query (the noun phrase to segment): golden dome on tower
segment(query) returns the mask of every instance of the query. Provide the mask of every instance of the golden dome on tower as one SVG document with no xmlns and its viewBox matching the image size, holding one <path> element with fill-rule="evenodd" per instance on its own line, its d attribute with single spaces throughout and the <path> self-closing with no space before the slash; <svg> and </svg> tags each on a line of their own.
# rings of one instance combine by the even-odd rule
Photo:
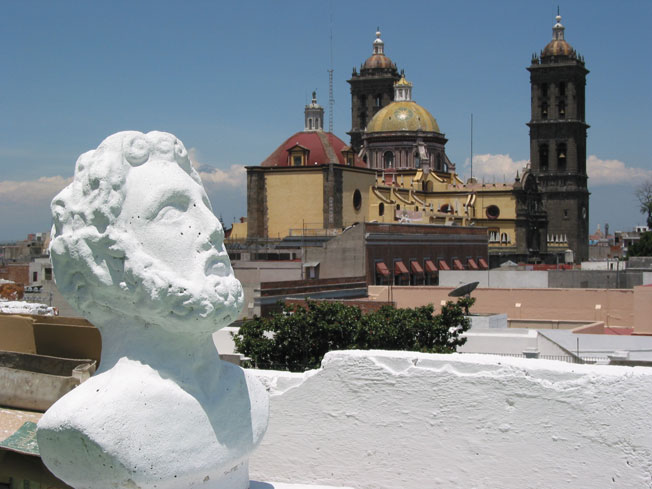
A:
<svg viewBox="0 0 652 489">
<path fill-rule="evenodd" d="M 564 40 L 551 40 L 542 51 L 542 56 L 560 56 L 558 55 L 570 56 L 574 51 L 568 42 Z"/>
<path fill-rule="evenodd" d="M 382 35 L 379 28 L 376 33 L 376 38 L 373 43 L 373 53 L 365 62 L 362 67 L 363 70 L 388 69 L 396 69 L 396 67 L 389 57 L 384 54 L 384 43 L 380 37 Z"/>
<path fill-rule="evenodd" d="M 561 22 L 562 17 L 558 14 L 556 17 L 556 23 L 553 27 L 553 39 L 546 45 L 541 54 L 542 57 L 555 56 L 575 56 L 575 51 L 565 39 L 564 34 L 565 29 Z"/>
</svg>

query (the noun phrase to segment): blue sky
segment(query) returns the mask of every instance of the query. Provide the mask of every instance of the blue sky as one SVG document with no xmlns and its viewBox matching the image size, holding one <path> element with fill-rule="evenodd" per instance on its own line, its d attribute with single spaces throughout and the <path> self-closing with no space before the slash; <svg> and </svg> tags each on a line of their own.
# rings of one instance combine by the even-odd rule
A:
<svg viewBox="0 0 652 489">
<path fill-rule="evenodd" d="M 474 113 L 474 173 L 499 181 L 512 181 L 514 171 L 528 160 L 529 74 L 526 70 L 533 53 L 541 50 L 550 39 L 558 2 L 569 43 L 587 60 L 587 109 L 591 231 L 608 221 L 611 229 L 626 230 L 644 222 L 633 194 L 634 185 L 652 177 L 649 115 L 652 111 L 652 71 L 650 64 L 652 2 L 565 1 L 433 2 L 356 1 L 167 2 L 161 1 L 64 2 L 38 1 L 4 2 L 0 22 L 0 64 L 0 241 L 24 238 L 27 233 L 50 230 L 49 200 L 70 179 L 77 157 L 117 130 L 164 130 L 179 136 L 199 164 L 216 213 L 228 223 L 246 213 L 244 165 L 257 165 L 286 138 L 303 127 L 303 106 L 316 88 L 319 102 L 327 106 L 330 29 L 332 17 L 334 85 L 334 132 L 347 142 L 350 125 L 350 93 L 346 78 L 369 56 L 377 25 L 382 30 L 386 53 L 414 84 L 413 98 L 434 115 L 449 140 L 446 153 L 466 177 L 470 152 L 470 114 Z"/>
</svg>

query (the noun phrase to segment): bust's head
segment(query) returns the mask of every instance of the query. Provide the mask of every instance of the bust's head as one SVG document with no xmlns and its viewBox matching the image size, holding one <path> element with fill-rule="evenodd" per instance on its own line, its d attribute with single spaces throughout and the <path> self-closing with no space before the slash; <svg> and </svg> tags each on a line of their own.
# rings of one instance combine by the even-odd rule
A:
<svg viewBox="0 0 652 489">
<path fill-rule="evenodd" d="M 208 333 L 225 326 L 237 317 L 243 302 L 242 288 L 234 276 L 223 242 L 223 231 L 219 221 L 214 215 L 198 174 L 191 166 L 185 147 L 174 135 L 160 132 L 141 133 L 130 131 L 114 134 L 103 141 L 97 149 L 81 155 L 77 162 L 73 182 L 53 199 L 52 208 L 54 222 L 50 250 L 57 285 L 66 298 L 93 321 L 99 322 L 112 315 L 128 316 L 175 331 Z"/>
</svg>

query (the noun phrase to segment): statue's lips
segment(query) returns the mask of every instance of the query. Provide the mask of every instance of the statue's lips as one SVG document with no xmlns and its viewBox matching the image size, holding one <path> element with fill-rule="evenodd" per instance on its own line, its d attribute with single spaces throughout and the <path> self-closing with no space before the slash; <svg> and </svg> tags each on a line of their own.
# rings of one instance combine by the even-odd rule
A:
<svg viewBox="0 0 652 489">
<path fill-rule="evenodd" d="M 220 254 L 215 251 L 211 251 L 208 255 L 205 266 L 205 274 L 210 275 L 227 276 L 230 272 L 230 268 L 226 262 L 228 258 L 228 253 Z"/>
</svg>

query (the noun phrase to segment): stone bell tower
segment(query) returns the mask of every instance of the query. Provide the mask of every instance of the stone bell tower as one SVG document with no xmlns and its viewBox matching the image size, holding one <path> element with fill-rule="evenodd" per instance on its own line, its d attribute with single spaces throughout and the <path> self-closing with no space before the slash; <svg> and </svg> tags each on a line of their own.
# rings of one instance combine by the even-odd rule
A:
<svg viewBox="0 0 652 489">
<path fill-rule="evenodd" d="M 351 79 L 347 81 L 351 87 L 352 126 L 348 133 L 351 137 L 351 147 L 356 154 L 360 151 L 362 144 L 362 136 L 368 123 L 377 112 L 394 100 L 394 85 L 400 78 L 396 65 L 384 54 L 384 43 L 380 37 L 382 33 L 378 29 L 373 45 L 373 53 L 360 68 L 360 73 L 354 67 Z"/>
<path fill-rule="evenodd" d="M 589 197 L 586 166 L 586 139 L 588 126 L 585 121 L 585 90 L 587 70 L 583 59 L 564 38 L 564 28 L 558 13 L 553 30 L 553 37 L 540 54 L 533 56 L 529 67 L 531 86 L 531 119 L 528 125 L 530 129 L 530 151 L 531 171 L 537 178 L 542 193 L 543 205 L 548 217 L 547 242 L 547 252 L 562 253 L 568 249 L 573 250 L 575 263 L 588 259 L 588 227 Z"/>
</svg>

